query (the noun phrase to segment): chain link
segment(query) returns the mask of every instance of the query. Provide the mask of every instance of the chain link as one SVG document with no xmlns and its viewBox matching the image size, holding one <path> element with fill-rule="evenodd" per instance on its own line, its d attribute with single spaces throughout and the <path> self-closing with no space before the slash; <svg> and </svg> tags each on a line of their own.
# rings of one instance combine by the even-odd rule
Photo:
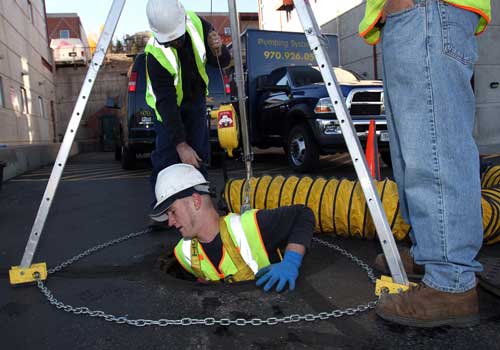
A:
<svg viewBox="0 0 500 350">
<path fill-rule="evenodd" d="M 353 255 L 346 250 L 342 248 L 337 245 L 328 242 L 315 237 L 313 237 L 312 241 L 328 247 L 338 252 L 342 255 L 346 257 L 358 265 L 363 270 L 367 273 L 368 277 L 373 284 L 377 283 L 376 282 L 376 278 L 373 269 L 371 268 L 359 258 Z"/>
<path fill-rule="evenodd" d="M 100 318 L 106 321 L 138 327 L 157 326 L 161 327 L 174 326 L 190 326 L 195 325 L 212 326 L 216 325 L 225 326 L 235 325 L 236 326 L 255 326 L 284 324 L 302 322 L 300 321 L 310 322 L 345 316 L 352 316 L 369 310 L 375 308 L 377 300 L 371 301 L 366 304 L 361 304 L 353 308 L 347 308 L 343 310 L 333 310 L 329 312 L 321 312 L 317 314 L 303 314 L 305 315 L 294 314 L 279 318 L 275 317 L 263 318 L 254 318 L 250 319 L 240 318 L 233 319 L 223 318 L 218 319 L 211 317 L 200 319 L 193 318 L 169 319 L 162 318 L 157 320 L 141 319 L 130 319 L 126 316 L 118 316 L 106 313 L 100 310 L 90 310 L 87 306 L 76 307 L 62 302 L 58 300 L 39 278 L 37 278 L 37 286 L 41 292 L 46 298 L 50 304 L 57 308 L 76 315 L 85 315 Z M 129 234 L 124 236 L 93 247 L 65 261 L 59 265 L 53 268 L 48 270 L 49 275 L 62 270 L 77 261 L 109 246 L 120 243 L 129 239 L 141 236 L 153 230 L 149 228 L 145 230 Z M 373 270 L 361 260 L 339 246 L 317 238 L 313 238 L 313 241 L 336 251 L 353 261 L 365 271 L 372 283 L 376 282 Z"/>
</svg>

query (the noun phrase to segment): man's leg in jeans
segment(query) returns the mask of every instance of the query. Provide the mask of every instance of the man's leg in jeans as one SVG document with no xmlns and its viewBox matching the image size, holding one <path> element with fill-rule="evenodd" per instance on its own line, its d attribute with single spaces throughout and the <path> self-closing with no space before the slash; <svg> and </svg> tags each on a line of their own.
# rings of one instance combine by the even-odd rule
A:
<svg viewBox="0 0 500 350">
<path fill-rule="evenodd" d="M 383 33 L 383 51 L 385 82 L 391 108 L 393 127 L 398 138 L 402 165 L 401 174 L 397 175 L 399 189 L 406 201 L 409 222 L 412 226 L 415 243 L 412 253 L 417 263 L 425 265 L 424 287 L 396 296 L 388 297 L 376 307 L 379 316 L 403 324 L 430 326 L 477 321 L 477 296 L 474 291 L 469 292 L 475 285 L 475 273 L 481 267 L 474 259 L 481 245 L 482 231 L 477 152 L 472 136 L 474 112 L 474 100 L 470 85 L 470 78 L 476 51 L 474 33 L 478 19 L 477 15 L 436 0 L 416 0 L 414 8 L 388 17 Z M 468 53 L 469 60 L 460 59 L 459 53 Z M 452 47 L 453 52 L 444 52 Z"/>
</svg>

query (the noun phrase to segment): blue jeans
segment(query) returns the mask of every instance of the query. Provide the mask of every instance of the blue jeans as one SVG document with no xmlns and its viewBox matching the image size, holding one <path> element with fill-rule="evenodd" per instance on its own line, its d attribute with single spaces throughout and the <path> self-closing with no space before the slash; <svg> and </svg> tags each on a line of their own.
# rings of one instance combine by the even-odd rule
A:
<svg viewBox="0 0 500 350">
<path fill-rule="evenodd" d="M 467 291 L 476 285 L 475 273 L 483 268 L 475 259 L 482 244 L 483 235 L 478 151 L 472 135 L 475 115 L 475 98 L 470 83 L 474 64 L 477 59 L 477 45 L 474 33 L 479 19 L 478 15 L 437 0 L 416 0 L 413 8 L 388 16 L 382 35 L 384 90 L 394 176 L 398 186 L 401 212 L 404 218 L 411 226 L 412 254 L 416 262 L 425 266 L 424 283 L 432 288 L 447 292 L 457 293 Z"/>
<path fill-rule="evenodd" d="M 207 163 L 209 159 L 209 133 L 208 129 L 205 96 L 203 96 L 194 101 L 187 101 L 182 103 L 180 110 L 182 121 L 184 125 L 186 134 L 186 141 L 196 152 L 201 159 L 203 163 Z M 152 171 L 150 181 L 152 188 L 154 198 L 154 190 L 158 173 L 165 168 L 169 166 L 180 162 L 180 160 L 174 144 L 163 123 L 155 120 L 155 125 L 156 139 L 155 150 L 151 153 Z M 207 178 L 207 171 L 204 165 L 201 165 L 199 171 Z M 152 205 L 156 203 L 155 197 Z M 168 123 L 168 117 L 164 122 Z"/>
</svg>

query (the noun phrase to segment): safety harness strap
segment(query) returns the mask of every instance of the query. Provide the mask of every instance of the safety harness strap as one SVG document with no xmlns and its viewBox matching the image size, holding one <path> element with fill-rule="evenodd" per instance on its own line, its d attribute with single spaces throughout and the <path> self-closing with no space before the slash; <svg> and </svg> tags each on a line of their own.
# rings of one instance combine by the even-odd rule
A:
<svg viewBox="0 0 500 350">
<path fill-rule="evenodd" d="M 198 248 L 198 241 L 196 238 L 192 238 L 194 239 L 191 239 L 191 267 L 196 277 L 204 279 L 204 275 L 202 271 Z"/>
<path fill-rule="evenodd" d="M 228 231 L 225 220 L 221 217 L 219 220 L 219 226 L 221 238 L 223 245 L 237 269 L 236 273 L 230 276 L 226 276 L 225 281 L 228 282 L 235 282 L 242 281 L 251 280 L 255 279 L 255 275 L 251 268 L 246 264 Z"/>
</svg>

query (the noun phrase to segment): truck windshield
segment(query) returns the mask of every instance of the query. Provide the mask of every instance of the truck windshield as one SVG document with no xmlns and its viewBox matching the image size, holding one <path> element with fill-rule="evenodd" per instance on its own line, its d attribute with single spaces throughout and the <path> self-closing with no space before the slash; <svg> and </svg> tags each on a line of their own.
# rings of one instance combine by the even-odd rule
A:
<svg viewBox="0 0 500 350">
<path fill-rule="evenodd" d="M 318 84 L 323 83 L 323 79 L 319 70 L 317 67 L 309 66 L 303 66 L 301 67 L 290 67 L 289 72 L 292 80 L 295 86 L 297 87 L 314 84 Z M 359 77 L 355 73 L 338 67 L 334 67 L 334 72 L 338 82 L 341 84 L 359 82 Z"/>
</svg>

